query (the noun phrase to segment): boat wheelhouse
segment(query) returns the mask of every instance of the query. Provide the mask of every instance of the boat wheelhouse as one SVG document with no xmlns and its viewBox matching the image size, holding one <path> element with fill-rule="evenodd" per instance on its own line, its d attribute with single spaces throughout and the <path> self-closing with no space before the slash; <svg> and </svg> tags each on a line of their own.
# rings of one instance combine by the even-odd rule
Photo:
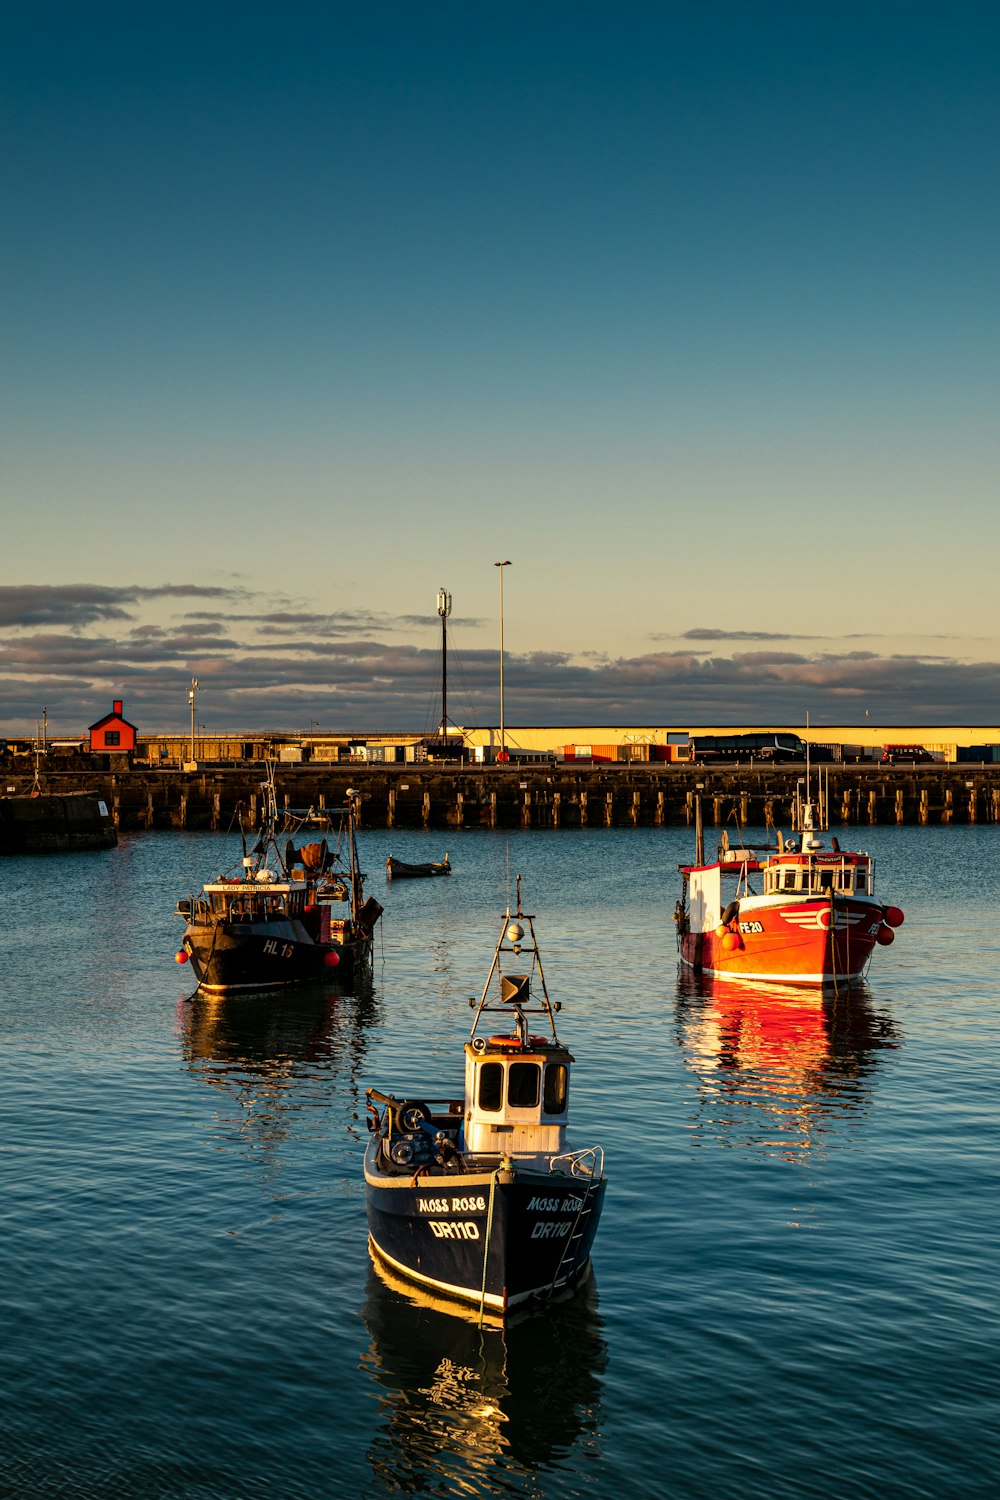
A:
<svg viewBox="0 0 1000 1500">
<path fill-rule="evenodd" d="M 586 1275 L 606 1187 L 600 1146 L 573 1150 L 566 1139 L 572 1055 L 557 1035 L 555 1018 L 560 1006 L 549 999 L 532 917 L 521 910 L 519 879 L 517 911 L 507 910 L 486 983 L 479 998 L 465 1052 L 465 1095 L 442 1100 L 400 1099 L 369 1088 L 367 1095 L 371 1136 L 365 1158 L 366 1198 L 371 1252 L 390 1269 L 440 1296 L 477 1307 L 479 1315 L 503 1318 L 514 1308 L 542 1302 L 578 1283 Z M 492 1031 L 498 1014 L 511 1029 Z M 517 971 L 506 968 L 512 956 Z"/>
</svg>

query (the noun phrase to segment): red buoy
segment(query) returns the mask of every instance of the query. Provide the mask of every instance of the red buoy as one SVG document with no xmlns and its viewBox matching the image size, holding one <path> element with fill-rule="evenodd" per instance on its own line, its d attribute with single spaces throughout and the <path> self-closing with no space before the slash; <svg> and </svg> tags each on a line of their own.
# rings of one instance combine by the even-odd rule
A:
<svg viewBox="0 0 1000 1500">
<path fill-rule="evenodd" d="M 904 914 L 902 910 L 895 906 L 889 906 L 884 913 L 884 920 L 890 927 L 895 928 L 903 924 L 904 920 Z"/>
<path fill-rule="evenodd" d="M 880 945 L 887 946 L 894 942 L 895 934 L 890 926 L 882 925 L 879 929 L 876 940 Z"/>
<path fill-rule="evenodd" d="M 329 950 L 324 957 L 324 966 L 334 968 L 340 965 L 340 956 L 338 952 L 334 950 Z"/>
<path fill-rule="evenodd" d="M 177 952 L 175 956 L 175 961 L 179 964 L 184 964 L 188 962 L 188 953 L 182 949 Z"/>
</svg>

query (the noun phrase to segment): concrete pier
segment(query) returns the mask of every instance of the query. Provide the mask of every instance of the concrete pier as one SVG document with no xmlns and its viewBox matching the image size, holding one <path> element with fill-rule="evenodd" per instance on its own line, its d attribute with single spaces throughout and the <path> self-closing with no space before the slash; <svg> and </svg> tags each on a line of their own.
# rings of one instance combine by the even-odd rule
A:
<svg viewBox="0 0 1000 1500">
<path fill-rule="evenodd" d="M 803 779 L 803 767 L 705 768 L 682 766 L 465 768 L 354 766 L 278 766 L 276 773 L 279 806 L 322 808 L 342 803 L 348 787 L 358 791 L 362 828 L 502 828 L 561 829 L 693 825 L 695 791 L 700 785 L 705 826 L 764 826 L 768 819 L 788 832 L 796 789 Z M 941 765 L 905 767 L 826 766 L 830 825 L 923 825 L 1000 822 L 1000 766 Z M 238 807 L 247 826 L 257 826 L 262 805 L 260 770 L 249 766 L 193 772 L 139 769 L 115 772 L 55 773 L 47 779 L 50 792 L 90 791 L 104 796 L 121 831 L 144 829 L 224 829 L 235 827 Z M 6 777 L 6 785 L 21 794 L 30 790 L 30 778 Z"/>
</svg>

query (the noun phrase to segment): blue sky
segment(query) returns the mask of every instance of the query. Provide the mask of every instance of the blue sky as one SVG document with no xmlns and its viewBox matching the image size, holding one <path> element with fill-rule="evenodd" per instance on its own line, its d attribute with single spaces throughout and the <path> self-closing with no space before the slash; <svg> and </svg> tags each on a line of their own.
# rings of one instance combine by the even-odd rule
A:
<svg viewBox="0 0 1000 1500">
<path fill-rule="evenodd" d="M 14 732 L 40 716 L 73 731 L 123 695 L 140 727 L 184 726 L 190 675 L 202 682 L 200 712 L 213 727 L 430 728 L 438 711 L 436 588 L 454 594 L 452 717 L 497 720 L 497 558 L 511 558 L 505 581 L 508 722 L 775 720 L 1000 721 L 1000 635 L 995 612 L 1000 96 L 1000 12 L 988 4 L 460 4 L 84 6 L 40 3 L 6 18 L 0 54 L 4 234 L 0 240 L 0 495 L 0 727 Z"/>
</svg>

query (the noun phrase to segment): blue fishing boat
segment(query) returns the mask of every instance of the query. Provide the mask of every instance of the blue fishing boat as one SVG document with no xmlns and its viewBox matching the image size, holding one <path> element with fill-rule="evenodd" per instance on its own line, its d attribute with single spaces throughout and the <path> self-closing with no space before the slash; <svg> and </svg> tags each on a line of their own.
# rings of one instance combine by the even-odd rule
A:
<svg viewBox="0 0 1000 1500">
<path fill-rule="evenodd" d="M 475 1013 L 465 1051 L 465 1095 L 437 1100 L 366 1091 L 371 1135 L 364 1163 L 370 1248 L 377 1261 L 437 1295 L 477 1307 L 480 1316 L 503 1320 L 512 1309 L 546 1301 L 585 1278 L 606 1189 L 603 1148 L 572 1149 L 566 1139 L 572 1055 L 557 1034 L 556 1017 L 562 1006 L 549 998 L 532 915 L 522 911 L 519 876 L 516 912 L 507 909 L 483 991 L 469 1002 Z"/>
</svg>

